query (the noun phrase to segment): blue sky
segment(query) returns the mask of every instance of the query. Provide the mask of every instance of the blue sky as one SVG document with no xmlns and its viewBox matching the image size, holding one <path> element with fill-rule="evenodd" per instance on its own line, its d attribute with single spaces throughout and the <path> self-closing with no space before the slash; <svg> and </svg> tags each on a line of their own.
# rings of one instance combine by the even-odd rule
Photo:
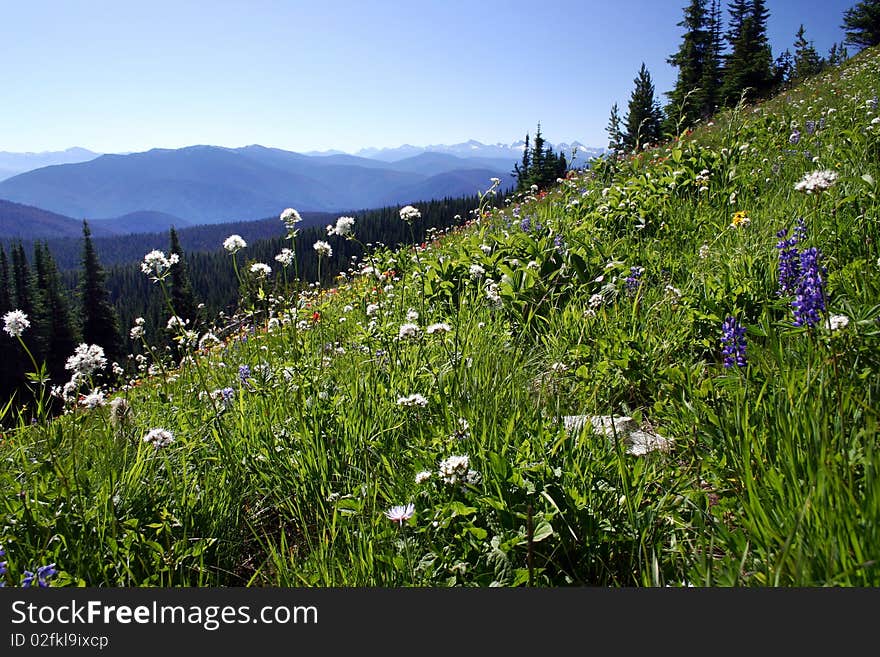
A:
<svg viewBox="0 0 880 657">
<path fill-rule="evenodd" d="M 335 149 L 352 152 L 364 147 L 456 143 L 472 138 L 487 143 L 515 141 L 541 121 L 544 136 L 553 142 L 578 140 L 592 146 L 606 146 L 605 128 L 613 101 L 625 108 L 640 62 L 645 61 L 663 104 L 677 73 L 665 60 L 680 44 L 682 9 L 688 0 L 471 0 L 382 0 L 301 2 L 290 0 L 31 0 L 4 2 L 0 25 L 2 102 L 0 106 L 0 151 L 44 151 L 79 146 L 106 153 L 207 144 L 233 147 L 256 143 L 296 151 Z M 791 46 L 800 23 L 821 55 L 843 38 L 842 15 L 856 0 L 768 0 L 768 32 L 775 56 Z"/>
</svg>

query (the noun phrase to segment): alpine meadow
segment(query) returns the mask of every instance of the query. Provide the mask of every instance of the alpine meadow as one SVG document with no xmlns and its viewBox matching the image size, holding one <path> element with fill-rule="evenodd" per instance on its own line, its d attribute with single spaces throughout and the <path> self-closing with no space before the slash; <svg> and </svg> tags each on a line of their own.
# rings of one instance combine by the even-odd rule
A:
<svg viewBox="0 0 880 657">
<path fill-rule="evenodd" d="M 3 360 L 24 362 L 21 389 L 0 407 L 0 577 L 6 586 L 171 587 L 877 587 L 880 583 L 880 61 L 877 1 L 858 2 L 843 18 L 855 55 L 836 45 L 828 60 L 815 52 L 801 28 L 794 55 L 772 59 L 762 27 L 767 18 L 762 0 L 733 2 L 726 52 L 718 2 L 693 0 L 684 11 L 682 48 L 670 58 L 680 77 L 662 108 L 646 65 L 638 71 L 629 108 L 612 108 L 609 150 L 585 164 L 552 151 L 539 130 L 528 138 L 511 189 L 494 177 L 467 200 L 420 201 L 308 223 L 303 208 L 279 207 L 272 220 L 281 237 L 252 240 L 230 230 L 211 248 L 218 273 L 206 277 L 234 294 L 232 310 L 221 315 L 225 298 L 200 309 L 188 275 L 203 255 L 153 249 L 128 270 L 155 305 L 106 334 L 113 321 L 67 333 L 55 352 L 48 345 L 49 292 L 39 295 L 45 310 L 21 306 L 8 272 L 0 285 Z M 46 246 L 34 274 L 57 292 L 62 286 Z M 101 268 L 95 262 L 93 310 L 106 309 Z"/>
</svg>

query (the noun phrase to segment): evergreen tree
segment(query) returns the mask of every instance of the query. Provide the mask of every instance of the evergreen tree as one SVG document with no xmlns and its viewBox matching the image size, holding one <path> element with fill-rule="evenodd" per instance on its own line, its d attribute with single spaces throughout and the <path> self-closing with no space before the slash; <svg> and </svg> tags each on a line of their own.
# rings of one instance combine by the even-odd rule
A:
<svg viewBox="0 0 880 657">
<path fill-rule="evenodd" d="M 170 293 L 172 305 L 177 316 L 190 321 L 191 324 L 195 324 L 198 318 L 198 309 L 191 282 L 189 278 L 185 261 L 185 255 L 180 245 L 176 230 L 171 226 L 170 231 L 170 254 L 176 254 L 180 260 L 172 266 L 170 272 Z"/>
<path fill-rule="evenodd" d="M 616 102 L 612 105 L 609 122 L 606 128 L 609 138 L 608 149 L 618 155 L 624 150 L 624 139 L 622 131 L 622 121 L 619 113 L 619 109 Z"/>
<path fill-rule="evenodd" d="M 715 114 L 719 106 L 722 81 L 722 66 L 721 61 L 723 48 L 721 31 L 722 27 L 721 9 L 720 0 L 712 0 L 708 16 L 709 48 L 706 55 L 703 68 L 703 75 L 699 85 L 702 90 L 702 99 L 703 119 Z"/>
<path fill-rule="evenodd" d="M 793 74 L 792 76 L 794 80 L 802 80 L 809 76 L 814 75 L 820 72 L 823 66 L 822 60 L 817 53 L 812 43 L 805 38 L 805 29 L 802 23 L 796 34 Z"/>
<path fill-rule="evenodd" d="M 526 133 L 524 144 L 522 160 L 520 164 L 515 164 L 513 173 L 519 181 L 526 177 L 530 168 L 530 138 L 529 133 Z"/>
<path fill-rule="evenodd" d="M 684 19 L 676 25 L 685 29 L 678 51 L 667 59 L 668 63 L 678 68 L 677 82 L 671 92 L 666 92 L 670 102 L 667 106 L 667 132 L 677 133 L 681 125 L 687 126 L 691 125 L 711 111 L 704 99 L 705 91 L 701 86 L 711 76 L 705 76 L 705 67 L 711 54 L 712 38 L 705 0 L 691 0 L 690 4 L 684 8 Z"/>
<path fill-rule="evenodd" d="M 766 32 L 766 25 L 769 14 L 766 8 L 765 0 L 736 0 L 729 5 L 730 17 L 730 27 L 727 36 L 731 51 L 726 57 L 721 92 L 722 99 L 726 105 L 736 104 L 743 94 L 749 100 L 763 96 L 772 88 L 773 78 L 773 58 Z"/>
<path fill-rule="evenodd" d="M 66 359 L 75 351 L 77 340 L 67 299 L 62 285 L 57 267 L 47 246 L 36 243 L 35 248 L 35 266 L 37 273 L 37 286 L 42 305 L 45 310 L 47 330 L 46 351 L 46 361 L 49 372 L 55 380 L 60 381 L 66 377 L 64 366 Z"/>
<path fill-rule="evenodd" d="M 4 364 L 0 369 L 0 404 L 4 403 L 7 398 L 12 395 L 19 383 L 18 378 L 20 374 L 17 369 L 20 358 L 20 347 L 15 340 L 4 331 L 0 330 L 0 361 Z M 0 318 L 8 312 L 15 309 L 13 302 L 9 262 L 5 249 L 0 246 Z"/>
<path fill-rule="evenodd" d="M 96 344 L 102 347 L 108 362 L 121 362 L 123 351 L 117 316 L 105 285 L 106 275 L 98 260 L 91 238 L 91 234 L 87 222 L 83 220 L 83 230 L 84 240 L 82 256 L 82 265 L 79 289 L 80 299 L 80 316 L 82 339 L 86 344 Z"/>
<path fill-rule="evenodd" d="M 880 0 L 862 0 L 844 12 L 843 23 L 842 27 L 846 32 L 845 42 L 860 48 L 866 48 L 880 44 Z"/>
<path fill-rule="evenodd" d="M 634 81 L 634 86 L 628 106 L 628 113 L 624 120 L 626 131 L 624 135 L 624 144 L 631 150 L 643 149 L 646 145 L 659 143 L 661 136 L 661 128 L 662 114 L 659 104 L 654 95 L 654 85 L 644 61 Z"/>
<path fill-rule="evenodd" d="M 792 79 L 794 68 L 794 59 L 789 49 L 787 49 L 775 60 L 773 68 L 773 85 L 777 88 L 787 83 Z"/>
</svg>

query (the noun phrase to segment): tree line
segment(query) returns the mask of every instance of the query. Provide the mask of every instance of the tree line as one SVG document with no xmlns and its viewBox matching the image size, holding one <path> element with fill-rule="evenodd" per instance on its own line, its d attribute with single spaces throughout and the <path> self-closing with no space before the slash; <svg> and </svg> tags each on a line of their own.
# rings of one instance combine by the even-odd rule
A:
<svg viewBox="0 0 880 657">
<path fill-rule="evenodd" d="M 667 93 L 668 103 L 661 109 L 649 71 L 643 62 L 634 80 L 626 114 L 622 115 L 617 103 L 613 103 L 606 131 L 609 137 L 608 149 L 616 153 L 634 152 L 659 143 L 665 135 L 676 136 L 699 121 L 707 119 L 723 108 L 768 97 L 783 88 L 845 61 L 849 57 L 847 44 L 862 48 L 880 44 L 880 0 L 863 0 L 844 12 L 842 25 L 846 35 L 843 41 L 832 45 L 826 57 L 819 56 L 802 23 L 796 33 L 792 51 L 788 48 L 774 60 L 767 35 L 767 23 L 770 13 L 764 0 L 731 0 L 727 6 L 728 18 L 724 26 L 720 0 L 691 0 L 683 10 L 683 20 L 677 24 L 684 32 L 678 49 L 666 61 L 678 69 L 675 86 Z"/>
<path fill-rule="evenodd" d="M 142 352 L 140 341 L 129 334 L 136 318 L 140 318 L 152 345 L 177 351 L 177 344 L 166 327 L 171 311 L 160 287 L 141 271 L 140 261 L 104 267 L 98 257 L 88 223 L 84 220 L 80 249 L 79 268 L 60 270 L 47 242 L 34 242 L 30 260 L 21 241 L 8 247 L 0 245 L 0 317 L 15 309 L 26 313 L 31 324 L 21 337 L 38 363 L 45 363 L 49 385 L 59 385 L 71 377 L 63 366 L 80 343 L 101 345 L 108 362 L 106 375 L 110 376 L 114 362 L 130 376 L 134 367 L 129 356 Z M 329 237 L 323 225 L 302 228 L 292 244 L 282 235 L 254 240 L 238 255 L 243 286 L 220 239 L 212 250 L 186 253 L 173 226 L 168 232 L 167 255 L 176 254 L 179 261 L 172 266 L 165 282 L 174 312 L 197 330 L 210 330 L 221 316 L 233 316 L 248 289 L 248 266 L 259 261 L 270 265 L 274 272 L 264 287 L 267 294 L 290 295 L 308 283 L 330 284 L 368 249 L 424 242 L 432 230 L 443 230 L 465 222 L 480 203 L 478 195 L 416 203 L 422 217 L 411 225 L 399 219 L 399 206 L 354 212 L 356 241 Z M 21 402 L 28 398 L 27 375 L 34 367 L 15 338 L 0 330 L 0 401 L 16 395 Z M 285 247 L 295 250 L 297 281 L 291 272 L 286 282 L 275 256 Z M 318 260 L 313 245 L 318 240 L 330 241 L 333 253 L 322 258 L 319 277 Z M 502 203 L 504 195 L 499 193 L 488 199 L 490 204 Z"/>
</svg>

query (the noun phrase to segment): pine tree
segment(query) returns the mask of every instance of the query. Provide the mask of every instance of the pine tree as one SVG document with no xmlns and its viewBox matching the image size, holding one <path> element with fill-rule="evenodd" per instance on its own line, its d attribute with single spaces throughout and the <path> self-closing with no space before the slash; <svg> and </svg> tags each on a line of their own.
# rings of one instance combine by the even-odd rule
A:
<svg viewBox="0 0 880 657">
<path fill-rule="evenodd" d="M 702 117 L 707 118 L 715 114 L 719 106 L 722 81 L 722 53 L 723 47 L 721 30 L 722 24 L 720 0 L 713 0 L 708 16 L 709 48 L 704 61 L 703 74 L 700 84 L 702 91 Z"/>
<path fill-rule="evenodd" d="M 721 98 L 726 105 L 736 104 L 743 94 L 749 100 L 763 96 L 772 88 L 773 78 L 773 58 L 766 32 L 766 25 L 769 14 L 766 8 L 765 0 L 736 0 L 729 5 L 730 18 L 727 36 L 731 51 L 726 57 L 721 94 Z"/>
<path fill-rule="evenodd" d="M 659 142 L 661 137 L 661 128 L 662 114 L 659 104 L 654 95 L 654 85 L 644 61 L 635 80 L 628 107 L 628 113 L 624 120 L 626 131 L 624 135 L 624 144 L 632 150 L 639 150 L 650 144 Z"/>
<path fill-rule="evenodd" d="M 35 243 L 35 267 L 37 271 L 37 285 L 42 305 L 45 309 L 47 329 L 46 362 L 48 369 L 54 379 L 59 380 L 65 377 L 64 366 L 66 359 L 75 351 L 77 340 L 67 299 L 61 283 L 59 272 L 47 246 Z"/>
<path fill-rule="evenodd" d="M 0 330 L 0 361 L 3 365 L 0 369 L 0 404 L 4 403 L 7 398 L 12 395 L 19 383 L 21 374 L 18 370 L 18 365 L 20 358 L 20 346 L 4 331 Z M 0 246 L 0 318 L 14 308 L 11 286 L 11 279 L 9 263 L 5 249 Z"/>
<path fill-rule="evenodd" d="M 880 44 L 880 0 L 862 0 L 844 12 L 842 29 L 847 33 L 844 42 L 862 48 L 866 48 Z"/>
<path fill-rule="evenodd" d="M 812 43 L 806 40 L 804 24 L 801 24 L 796 34 L 794 60 L 794 64 L 792 78 L 797 81 L 802 80 L 809 76 L 814 75 L 820 72 L 823 66 L 822 60 L 817 53 Z"/>
<path fill-rule="evenodd" d="M 530 150 L 530 138 L 529 133 L 526 133 L 521 163 L 515 164 L 513 173 L 516 177 L 518 182 L 518 189 L 522 189 L 522 183 L 527 176 L 530 168 L 530 159 L 531 155 Z"/>
<path fill-rule="evenodd" d="M 14 309 L 13 307 L 11 290 L 10 285 L 10 275 L 9 264 L 6 253 L 4 248 L 0 244 L 0 316 Z"/>
<path fill-rule="evenodd" d="M 170 272 L 170 293 L 172 305 L 177 316 L 189 321 L 192 325 L 198 320 L 198 309 L 191 282 L 189 278 L 185 261 L 185 255 L 180 245 L 178 236 L 175 229 L 170 227 L 170 254 L 176 254 L 180 260 L 172 266 Z"/>
<path fill-rule="evenodd" d="M 773 85 L 777 88 L 791 81 L 794 69 L 794 59 L 789 49 L 787 49 L 775 60 L 773 68 Z"/>
<path fill-rule="evenodd" d="M 79 288 L 80 300 L 79 316 L 80 316 L 82 339 L 86 344 L 96 344 L 102 347 L 108 362 L 121 362 L 123 351 L 117 316 L 105 285 L 106 275 L 98 260 L 91 238 L 91 234 L 87 222 L 83 220 L 83 230 L 84 240 L 82 256 L 82 265 Z"/>
<path fill-rule="evenodd" d="M 619 112 L 618 104 L 616 102 L 612 105 L 609 122 L 606 128 L 609 138 L 608 149 L 618 155 L 624 150 L 624 139 L 621 124 L 621 118 Z"/>
<path fill-rule="evenodd" d="M 674 88 L 666 94 L 669 98 L 667 109 L 667 132 L 677 133 L 681 125 L 689 126 L 707 114 L 705 91 L 701 86 L 709 77 L 704 78 L 707 61 L 711 53 L 712 39 L 705 0 L 692 0 L 684 10 L 684 19 L 676 25 L 685 29 L 679 50 L 667 59 L 668 63 L 678 68 L 678 77 Z"/>
</svg>

